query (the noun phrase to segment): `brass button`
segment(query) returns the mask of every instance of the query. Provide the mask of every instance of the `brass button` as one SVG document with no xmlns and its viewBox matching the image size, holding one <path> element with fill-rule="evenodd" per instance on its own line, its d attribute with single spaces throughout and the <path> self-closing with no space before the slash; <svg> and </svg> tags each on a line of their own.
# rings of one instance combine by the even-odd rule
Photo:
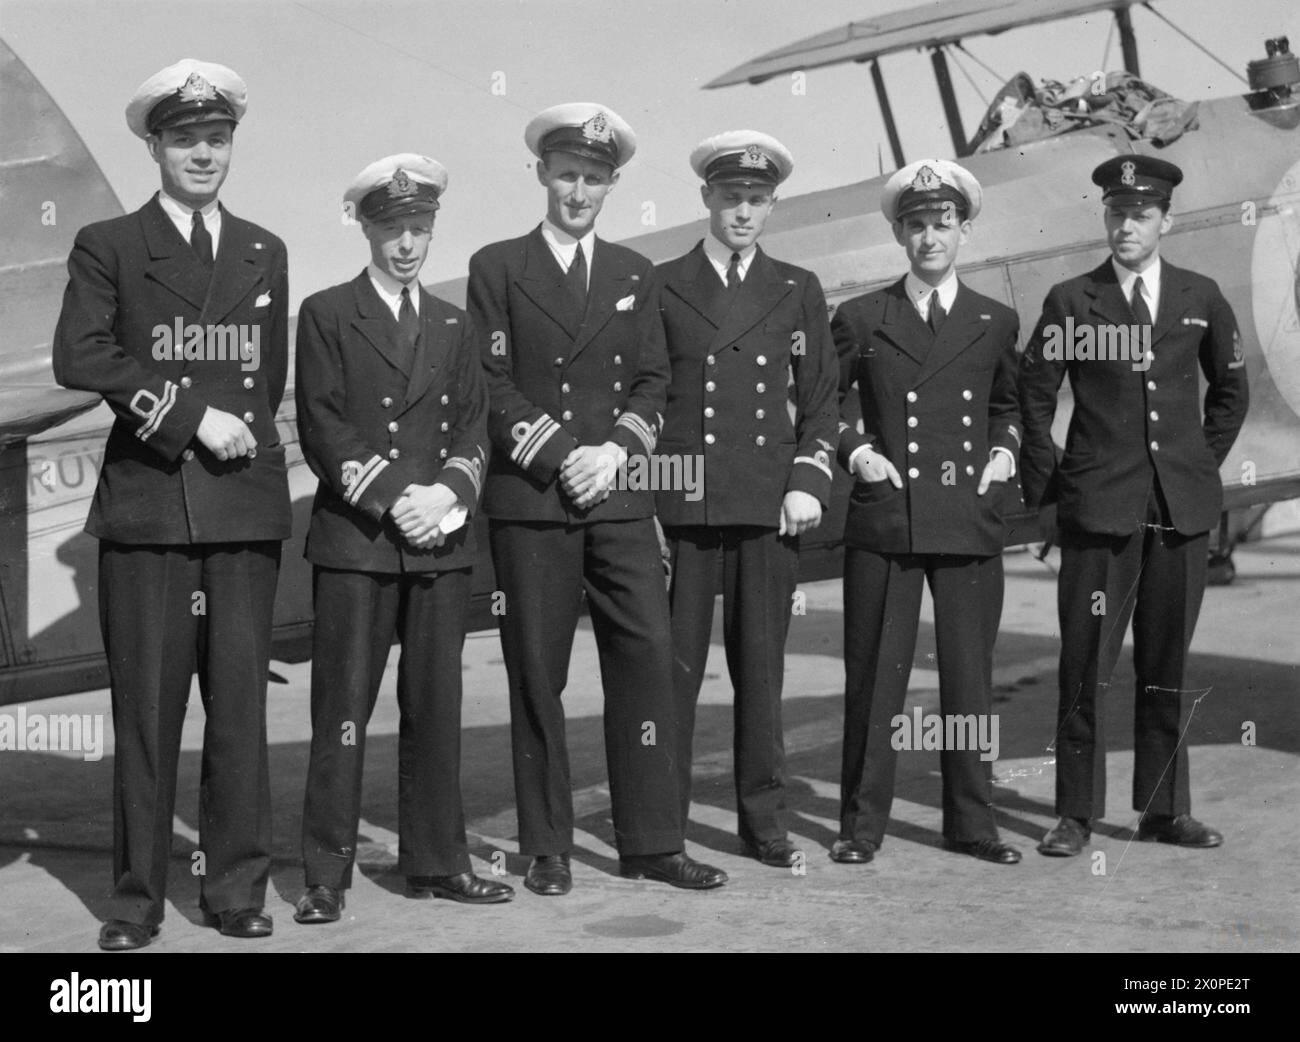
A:
<svg viewBox="0 0 1300 1042">
<path fill-rule="evenodd" d="M 255 383 L 253 377 L 244 377 L 243 384 L 244 388 L 250 390 L 254 388 Z"/>
<path fill-rule="evenodd" d="M 621 365 L 622 363 L 621 355 L 616 354 L 613 360 L 615 365 Z"/>
<path fill-rule="evenodd" d="M 563 365 L 563 361 L 564 361 L 562 357 L 558 357 L 553 362 L 554 366 L 558 367 Z"/>
<path fill-rule="evenodd" d="M 396 433 L 399 429 L 399 424 L 395 421 L 393 421 L 388 424 L 387 428 L 390 433 Z"/>
<path fill-rule="evenodd" d="M 914 467 L 909 469 L 908 474 L 910 478 L 915 479 L 919 477 L 919 470 Z"/>
<path fill-rule="evenodd" d="M 756 384 L 756 391 L 761 394 L 766 392 L 766 387 L 765 383 L 761 383 Z"/>
<path fill-rule="evenodd" d="M 445 406 L 448 405 L 450 400 L 448 394 L 443 394 L 440 399 L 440 403 Z M 391 402 L 391 399 L 386 400 Z"/>
<path fill-rule="evenodd" d="M 1153 391 L 1157 389 L 1157 386 L 1155 381 L 1152 380 L 1147 382 L 1147 389 Z"/>
<path fill-rule="evenodd" d="M 918 397 L 917 393 L 914 391 L 909 391 L 906 396 L 908 403 L 914 403 L 917 401 Z"/>
<path fill-rule="evenodd" d="M 714 408 L 710 406 L 704 409 L 704 416 L 707 418 L 713 418 L 715 414 Z"/>
<path fill-rule="evenodd" d="M 705 383 L 705 388 L 707 392 L 712 392 L 716 390 L 716 385 L 714 381 L 709 381 Z"/>
<path fill-rule="evenodd" d="M 972 392 L 968 389 L 963 389 L 962 394 L 963 399 L 967 401 L 972 400 Z"/>
<path fill-rule="evenodd" d="M 391 408 L 393 404 L 393 399 L 387 396 L 381 399 L 381 406 L 386 409 Z"/>
<path fill-rule="evenodd" d="M 713 433 L 709 433 L 705 435 L 704 440 L 706 444 L 711 445 L 715 443 L 716 439 Z"/>
<path fill-rule="evenodd" d="M 975 472 L 973 465 L 966 465 L 965 471 L 968 476 L 973 476 Z"/>
<path fill-rule="evenodd" d="M 706 357 L 706 363 L 711 366 L 716 364 L 716 359 L 714 355 L 711 354 Z"/>
<path fill-rule="evenodd" d="M 616 392 L 620 392 L 622 388 L 621 382 L 616 381 L 613 385 L 613 390 Z"/>
<path fill-rule="evenodd" d="M 756 357 L 756 361 L 759 366 L 765 366 L 767 361 L 765 355 L 760 355 Z"/>
<path fill-rule="evenodd" d="M 915 453 L 919 451 L 919 447 L 918 443 L 914 442 L 909 442 L 908 447 L 908 451 L 911 453 Z"/>
<path fill-rule="evenodd" d="M 439 451 L 439 459 L 444 459 L 448 456 L 448 451 L 445 447 Z"/>
<path fill-rule="evenodd" d="M 562 414 L 562 419 L 565 421 L 571 421 L 573 418 L 573 413 L 569 410 L 565 410 Z"/>
<path fill-rule="evenodd" d="M 760 447 L 764 446 L 766 442 L 765 436 L 760 435 L 755 438 L 755 444 Z"/>
<path fill-rule="evenodd" d="M 1152 410 L 1149 414 L 1150 419 L 1154 422 L 1159 420 L 1159 415 L 1156 410 Z"/>
<path fill-rule="evenodd" d="M 617 418 L 622 412 L 621 408 L 616 407 L 612 411 L 612 415 Z"/>
<path fill-rule="evenodd" d="M 568 382 L 563 382 L 561 388 L 562 393 L 570 393 L 571 387 Z"/>
<path fill-rule="evenodd" d="M 397 460 L 400 456 L 400 451 L 396 448 L 394 448 L 389 451 L 388 456 L 390 460 Z"/>
<path fill-rule="evenodd" d="M 968 427 L 972 425 L 972 421 L 971 416 L 967 415 L 962 417 L 962 424 Z"/>
<path fill-rule="evenodd" d="M 245 423 L 252 423 L 255 419 L 255 415 L 250 411 L 246 411 L 243 415 L 243 419 Z"/>
<path fill-rule="evenodd" d="M 972 443 L 968 441 L 963 441 L 963 449 L 968 452 L 972 451 Z"/>
<path fill-rule="evenodd" d="M 187 462 L 194 459 L 196 453 L 191 449 L 185 449 L 182 454 L 183 460 Z"/>
<path fill-rule="evenodd" d="M 1154 452 L 1159 450 L 1159 446 L 1158 442 L 1154 440 L 1150 442 L 1150 449 Z"/>
<path fill-rule="evenodd" d="M 449 422 L 443 421 L 440 425 L 440 432 L 446 433 L 449 429 Z"/>
<path fill-rule="evenodd" d="M 907 425 L 912 428 L 918 427 L 919 422 L 918 418 L 915 416 L 909 416 L 907 420 Z"/>
<path fill-rule="evenodd" d="M 189 389 L 192 385 L 192 379 L 188 376 L 183 376 L 180 381 L 180 386 L 184 389 Z"/>
<path fill-rule="evenodd" d="M 755 418 L 761 420 L 765 418 L 765 410 L 760 408 L 756 410 L 755 414 Z"/>
</svg>

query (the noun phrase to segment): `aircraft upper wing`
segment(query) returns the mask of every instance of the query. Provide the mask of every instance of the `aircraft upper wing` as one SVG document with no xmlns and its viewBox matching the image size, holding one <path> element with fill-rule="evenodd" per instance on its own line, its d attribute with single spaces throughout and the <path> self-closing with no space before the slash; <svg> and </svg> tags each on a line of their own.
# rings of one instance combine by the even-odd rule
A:
<svg viewBox="0 0 1300 1042">
<path fill-rule="evenodd" d="M 735 68 L 704 85 L 708 89 L 744 83 L 759 83 L 781 74 L 852 61 L 865 61 L 895 52 L 951 43 L 973 36 L 992 35 L 1021 26 L 1053 21 L 1099 10 L 1117 10 L 1133 6 L 1138 0 L 947 0 L 937 3 L 891 12 L 815 35 L 768 53 Z"/>
<path fill-rule="evenodd" d="M 4 205 L 0 222 L 0 447 L 62 422 L 100 401 L 96 394 L 63 390 L 55 384 L 50 363 L 51 341 L 66 280 L 66 260 L 77 232 L 84 224 L 122 214 L 122 206 L 75 130 L 43 87 L 6 43 L 0 41 L 0 185 Z"/>
</svg>

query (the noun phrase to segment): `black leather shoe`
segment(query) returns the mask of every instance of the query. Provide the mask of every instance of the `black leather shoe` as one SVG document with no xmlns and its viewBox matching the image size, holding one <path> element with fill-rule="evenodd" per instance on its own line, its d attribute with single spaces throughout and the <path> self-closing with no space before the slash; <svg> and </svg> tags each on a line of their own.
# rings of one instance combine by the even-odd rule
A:
<svg viewBox="0 0 1300 1042">
<path fill-rule="evenodd" d="M 1038 852 L 1046 856 L 1063 857 L 1079 855 L 1090 838 L 1091 831 L 1087 820 L 1070 817 L 1062 817 L 1058 822 L 1044 837 L 1037 847 Z"/>
<path fill-rule="evenodd" d="M 803 857 L 803 853 L 786 836 L 775 839 L 762 841 L 746 840 L 745 845 L 750 854 L 765 865 L 780 867 L 790 867 L 798 863 Z"/>
<path fill-rule="evenodd" d="M 878 847 L 872 841 L 852 839 L 839 839 L 834 842 L 829 855 L 832 860 L 842 864 L 861 864 L 871 862 Z"/>
<path fill-rule="evenodd" d="M 1196 848 L 1209 848 L 1221 846 L 1223 836 L 1217 831 L 1204 825 L 1186 813 L 1174 817 L 1147 814 L 1143 817 L 1139 825 L 1137 840 L 1147 842 L 1154 841 Z"/>
<path fill-rule="evenodd" d="M 300 924 L 324 924 L 338 921 L 345 903 L 343 890 L 327 885 L 311 885 L 297 903 L 293 919 Z"/>
<path fill-rule="evenodd" d="M 244 908 L 246 909 L 225 910 L 218 913 L 204 911 L 204 925 L 218 928 L 222 935 L 239 938 L 260 938 L 272 936 L 273 928 L 272 919 L 258 908 Z"/>
<path fill-rule="evenodd" d="M 161 931 L 157 925 L 147 925 L 111 918 L 102 924 L 98 939 L 99 948 L 107 951 L 128 950 L 147 946 Z"/>
<path fill-rule="evenodd" d="M 526 874 L 524 884 L 526 888 L 542 896 L 561 896 L 569 893 L 572 887 L 572 878 L 568 853 L 553 855 L 539 855 L 534 858 Z"/>
<path fill-rule="evenodd" d="M 668 883 L 681 888 L 692 889 L 710 889 L 722 886 L 728 881 L 728 876 L 721 869 L 696 861 L 684 852 L 670 854 L 628 856 L 620 858 L 620 874 L 625 877 L 636 879 L 644 878 Z"/>
<path fill-rule="evenodd" d="M 946 849 L 971 856 L 978 859 L 998 864 L 1015 864 L 1021 861 L 1021 853 L 1017 848 L 995 839 L 983 839 L 975 841 L 963 841 L 945 840 Z"/>
<path fill-rule="evenodd" d="M 508 902 L 514 895 L 514 889 L 507 884 L 478 877 L 470 870 L 459 874 L 444 876 L 410 876 L 407 881 L 407 895 L 413 898 L 444 898 L 464 903 L 481 904 Z"/>
</svg>

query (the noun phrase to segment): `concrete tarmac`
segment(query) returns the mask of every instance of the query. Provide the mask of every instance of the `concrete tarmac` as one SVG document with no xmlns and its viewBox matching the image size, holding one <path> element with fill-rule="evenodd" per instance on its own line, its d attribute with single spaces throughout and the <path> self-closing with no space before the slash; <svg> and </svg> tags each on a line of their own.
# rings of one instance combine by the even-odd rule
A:
<svg viewBox="0 0 1300 1042">
<path fill-rule="evenodd" d="M 1123 654 L 1105 710 L 1109 808 L 1082 857 L 1045 859 L 1033 847 L 1052 823 L 1057 654 L 1054 561 L 1008 552 L 1006 601 L 995 661 L 995 709 L 1000 723 L 995 797 L 1002 836 L 1022 849 L 1023 863 L 1000 867 L 942 850 L 938 752 L 900 752 L 897 792 L 885 845 L 869 866 L 837 866 L 826 854 L 837 833 L 843 685 L 840 581 L 807 584 L 805 610 L 791 621 L 784 706 L 792 835 L 807 857 L 794 871 L 763 866 L 744 855 L 738 842 L 731 776 L 731 701 L 718 618 L 698 720 L 689 853 L 727 870 L 731 883 L 709 893 L 619 878 L 605 777 L 599 668 L 587 621 L 577 637 L 565 700 L 578 824 L 573 893 L 564 898 L 539 898 L 521 886 L 528 859 L 518 855 L 504 666 L 495 632 L 471 635 L 464 654 L 463 789 L 476 872 L 502 871 L 518 893 L 510 904 L 483 907 L 407 899 L 397 870 L 395 648 L 368 735 L 359 867 L 342 921 L 328 926 L 299 927 L 291 914 L 304 885 L 297 854 L 309 740 L 307 664 L 272 663 L 281 678 L 268 693 L 274 814 L 274 866 L 267 902 L 276 933 L 263 941 L 232 940 L 202 926 L 190 856 L 196 849 L 197 794 L 203 715 L 195 686 L 185 728 L 166 919 L 159 939 L 139 954 L 194 951 L 926 951 L 1230 952 L 1300 950 L 1300 832 L 1297 828 L 1300 750 L 1300 537 L 1291 535 L 1239 547 L 1235 584 L 1206 591 L 1187 681 L 1198 690 L 1188 726 L 1194 815 L 1224 832 L 1225 845 L 1205 852 L 1135 841 L 1138 814 L 1131 809 L 1133 689 L 1131 656 Z M 0 952 L 93 952 L 110 882 L 112 738 L 107 690 L 27 704 L 27 714 L 103 714 L 104 750 L 98 761 L 74 752 L 0 750 Z M 905 710 L 939 711 L 932 621 L 928 597 Z"/>
</svg>

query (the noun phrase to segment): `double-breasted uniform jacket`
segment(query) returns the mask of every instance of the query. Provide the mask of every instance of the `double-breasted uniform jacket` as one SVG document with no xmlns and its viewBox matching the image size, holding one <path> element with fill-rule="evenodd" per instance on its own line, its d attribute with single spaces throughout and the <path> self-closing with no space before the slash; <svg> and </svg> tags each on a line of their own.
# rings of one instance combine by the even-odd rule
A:
<svg viewBox="0 0 1300 1042">
<path fill-rule="evenodd" d="M 456 493 L 473 515 L 478 506 L 487 462 L 486 391 L 475 333 L 464 311 L 420 289 L 420 329 L 410 373 L 403 369 L 396 346 L 397 322 L 363 270 L 355 279 L 307 297 L 299 311 L 295 391 L 303 456 L 319 480 L 304 554 L 313 564 L 330 568 L 387 573 L 439 571 L 472 567 L 475 555 L 474 527 L 468 523 L 449 535 L 443 547 L 412 549 L 387 512 L 409 484 L 443 483 Z"/>
<path fill-rule="evenodd" d="M 842 421 L 837 454 L 846 469 L 851 452 L 865 444 L 891 461 L 904 482 L 899 490 L 888 480 L 854 484 L 846 523 L 846 544 L 883 553 L 994 555 L 1002 552 L 1005 528 L 1002 517 L 1019 506 L 1019 490 L 1014 479 L 977 496 L 979 481 L 994 446 L 1018 454 L 1021 440 L 1016 392 L 1018 318 L 1014 310 L 961 284 L 952 307 L 935 338 L 919 316 L 900 281 L 886 288 L 844 302 L 830 322 L 839 358 L 841 402 L 856 381 L 865 433 Z"/>
<path fill-rule="evenodd" d="M 492 519 L 578 523 L 651 517 L 655 508 L 652 493 L 639 487 L 612 490 L 608 498 L 588 510 L 578 510 L 559 486 L 557 472 L 574 447 L 614 442 L 633 455 L 653 452 L 662 428 L 669 368 L 657 307 L 654 271 L 649 261 L 625 247 L 597 239 L 592 258 L 585 321 L 538 226 L 525 236 L 488 245 L 471 257 L 467 307 L 478 332 L 490 397 L 488 431 L 493 448 L 484 495 L 484 508 Z"/>
<path fill-rule="evenodd" d="M 78 233 L 68 262 L 70 277 L 53 343 L 53 371 L 60 385 L 101 393 L 115 415 L 86 529 L 91 536 L 127 544 L 189 544 L 286 539 L 292 531 L 285 454 L 274 422 L 288 373 L 286 248 L 275 235 L 222 209 L 222 229 L 211 277 L 154 197 L 137 212 L 87 226 Z M 208 405 L 244 418 L 258 443 L 257 455 L 220 462 L 194 438 Z"/>
<path fill-rule="evenodd" d="M 1054 335 L 1064 337 L 1067 315 L 1075 328 L 1130 327 L 1136 322 L 1109 259 L 1092 271 L 1054 286 L 1046 296 L 1041 317 L 1022 357 L 1019 379 L 1025 442 L 1021 458 L 1026 502 L 1032 507 L 1055 501 L 1060 524 L 1098 534 L 1130 535 L 1146 518 L 1153 473 L 1158 477 L 1173 526 L 1182 534 L 1204 532 L 1216 525 L 1223 506 L 1219 471 L 1243 423 L 1249 401 L 1243 351 L 1232 310 L 1213 280 L 1161 260 L 1160 298 L 1151 335 L 1149 368 L 1135 371 L 1132 359 L 1049 360 L 1044 349 Z M 1075 403 L 1062 459 L 1057 462 L 1051 431 L 1059 386 L 1068 373 Z M 1197 370 L 1209 381 L 1202 400 Z"/>
<path fill-rule="evenodd" d="M 835 397 L 836 368 L 823 291 L 814 273 L 770 258 L 759 246 L 743 281 L 731 297 L 699 244 L 686 255 L 657 267 L 660 313 L 670 351 L 671 374 L 660 454 L 703 455 L 703 497 L 689 498 L 685 489 L 660 490 L 656 496 L 658 516 L 664 525 L 737 525 L 778 527 L 783 496 L 790 491 L 807 492 L 829 508 L 837 419 Z M 794 412 L 789 409 L 791 380 L 794 384 Z"/>
</svg>

